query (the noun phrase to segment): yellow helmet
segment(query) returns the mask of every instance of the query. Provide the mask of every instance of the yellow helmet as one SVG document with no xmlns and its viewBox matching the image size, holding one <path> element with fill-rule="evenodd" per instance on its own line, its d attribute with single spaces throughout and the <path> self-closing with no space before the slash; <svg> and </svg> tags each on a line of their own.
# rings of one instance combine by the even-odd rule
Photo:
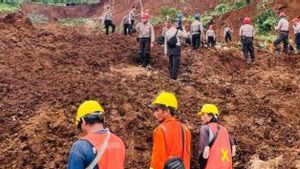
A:
<svg viewBox="0 0 300 169">
<path fill-rule="evenodd" d="M 148 107 L 152 109 L 155 108 L 160 107 L 158 106 L 163 106 L 167 107 L 172 108 L 175 110 L 179 109 L 178 108 L 178 104 L 175 94 L 168 92 L 162 91 L 164 92 L 161 92 L 151 104 L 152 105 L 148 105 Z"/>
<path fill-rule="evenodd" d="M 201 114 L 205 113 L 209 114 L 210 113 L 215 115 L 219 115 L 220 112 L 219 111 L 216 105 L 212 104 L 204 104 L 201 109 L 198 113 L 198 115 L 203 115 Z"/>
<path fill-rule="evenodd" d="M 80 121 L 81 118 L 85 116 L 90 114 L 97 113 L 101 114 L 104 113 L 104 109 L 103 108 L 97 101 L 93 100 L 90 100 L 83 102 L 79 107 L 77 111 L 76 119 L 75 123 L 76 127 Z"/>
</svg>

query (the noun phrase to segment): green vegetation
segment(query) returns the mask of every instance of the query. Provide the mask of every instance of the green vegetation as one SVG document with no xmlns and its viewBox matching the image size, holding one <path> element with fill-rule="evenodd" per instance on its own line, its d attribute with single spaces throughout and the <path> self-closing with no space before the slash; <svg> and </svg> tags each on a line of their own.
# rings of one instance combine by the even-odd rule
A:
<svg viewBox="0 0 300 169">
<path fill-rule="evenodd" d="M 177 14 L 181 13 L 181 11 L 175 8 L 169 7 L 162 7 L 160 11 L 162 17 L 167 20 L 167 19 L 170 20 L 175 20 L 177 15 Z"/>
<path fill-rule="evenodd" d="M 231 11 L 231 8 L 229 7 L 230 6 L 224 3 L 222 3 L 218 4 L 215 8 L 213 14 L 214 12 L 214 15 L 218 16 L 228 12 Z"/>
<path fill-rule="evenodd" d="M 239 1 L 234 3 L 234 8 L 236 9 L 240 9 L 247 6 L 248 5 L 246 1 Z"/>
<path fill-rule="evenodd" d="M 152 25 L 156 25 L 162 23 L 163 23 L 163 18 L 162 18 L 158 16 L 154 16 L 156 17 L 151 17 L 150 22 Z"/>
<path fill-rule="evenodd" d="M 267 35 L 272 31 L 274 30 L 274 27 L 277 22 L 278 22 L 278 18 L 276 14 L 272 9 L 267 9 L 269 10 L 266 10 L 255 17 L 255 21 L 256 29 L 258 33 L 263 35 Z"/>
<path fill-rule="evenodd" d="M 40 24 L 44 24 L 48 22 L 48 18 L 45 16 L 44 15 L 33 12 L 33 13 L 28 14 L 27 16 L 31 21 L 33 23 Z"/>
<path fill-rule="evenodd" d="M 60 25 L 67 26 L 76 26 L 85 24 L 87 21 L 87 19 L 81 18 L 73 18 L 75 19 L 69 18 L 61 18 L 63 19 L 59 19 L 58 22 Z"/>
<path fill-rule="evenodd" d="M 12 13 L 17 11 L 18 9 L 19 11 L 19 5 L 17 4 L 10 4 L 0 3 L 0 12 L 8 13 Z"/>
</svg>

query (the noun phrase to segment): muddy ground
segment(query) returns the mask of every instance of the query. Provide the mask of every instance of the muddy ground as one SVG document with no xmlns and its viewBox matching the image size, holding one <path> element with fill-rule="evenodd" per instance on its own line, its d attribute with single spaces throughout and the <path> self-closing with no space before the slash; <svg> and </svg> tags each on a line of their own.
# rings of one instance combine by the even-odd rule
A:
<svg viewBox="0 0 300 169">
<path fill-rule="evenodd" d="M 123 139 L 127 147 L 126 162 L 126 169 L 136 169 L 149 167 L 152 143 L 152 132 L 157 124 L 151 112 L 145 107 L 161 89 L 176 92 L 179 100 L 179 109 L 178 118 L 189 127 L 193 135 L 193 162 L 192 168 L 196 168 L 198 132 L 200 122 L 196 114 L 203 103 L 210 102 L 218 104 L 222 112 L 221 117 L 222 122 L 229 130 L 238 145 L 237 155 L 234 159 L 235 169 L 251 168 L 250 159 L 255 156 L 260 159 L 266 161 L 282 156 L 276 168 L 287 169 L 299 167 L 300 153 L 300 113 L 300 56 L 285 56 L 278 59 L 267 53 L 257 50 L 257 60 L 255 66 L 246 66 L 239 50 L 235 49 L 224 50 L 206 49 L 196 52 L 192 51 L 187 47 L 183 48 L 179 79 L 175 81 L 169 79 L 167 71 L 168 60 L 162 56 L 162 47 L 157 46 L 152 50 L 153 64 L 153 70 L 147 71 L 136 64 L 137 45 L 133 37 L 126 38 L 118 34 L 106 36 L 96 31 L 92 31 L 83 27 L 73 28 L 40 29 L 35 27 L 21 14 L 8 16 L 0 21 L 0 121 L 2 125 L 0 129 L 0 168 L 66 168 L 68 154 L 72 143 L 79 138 L 73 122 L 78 105 L 86 99 L 95 99 L 105 106 L 107 122 L 106 126 Z"/>
</svg>

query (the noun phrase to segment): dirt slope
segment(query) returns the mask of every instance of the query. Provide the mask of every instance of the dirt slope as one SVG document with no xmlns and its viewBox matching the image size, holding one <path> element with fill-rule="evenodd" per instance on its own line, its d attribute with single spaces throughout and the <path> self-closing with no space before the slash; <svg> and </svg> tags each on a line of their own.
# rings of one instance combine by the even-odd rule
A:
<svg viewBox="0 0 300 169">
<path fill-rule="evenodd" d="M 4 168 L 66 168 L 68 155 L 72 142 L 78 138 L 73 122 L 77 107 L 83 101 L 87 99 L 97 99 L 104 105 L 106 112 L 107 126 L 125 141 L 127 150 L 126 169 L 148 168 L 152 144 L 152 132 L 157 124 L 151 112 L 145 107 L 160 90 L 167 90 L 176 92 L 180 102 L 178 118 L 186 124 L 191 129 L 193 136 L 193 164 L 192 168 L 196 168 L 197 141 L 200 124 L 196 113 L 201 105 L 206 102 L 213 102 L 219 105 L 222 112 L 222 120 L 235 138 L 238 145 L 238 153 L 235 159 L 235 168 L 240 169 L 250 167 L 248 163 L 254 154 L 264 161 L 283 155 L 283 160 L 277 168 L 296 168 L 296 160 L 300 160 L 299 144 L 300 132 L 299 104 L 300 94 L 300 58 L 296 56 L 283 58 L 278 60 L 266 53 L 258 52 L 257 64 L 252 67 L 246 67 L 239 51 L 233 50 L 218 52 L 212 49 L 205 49 L 200 52 L 194 52 L 185 47 L 183 51 L 180 79 L 176 81 L 170 80 L 167 75 L 167 59 L 162 57 L 162 48 L 157 46 L 152 51 L 154 70 L 146 71 L 135 64 L 135 59 L 137 46 L 134 38 L 127 39 L 120 35 L 105 36 L 96 32 L 89 31 L 84 28 L 61 28 L 54 31 L 35 29 L 22 15 L 18 14 L 0 21 L 1 36 L 0 45 L 0 121 L 3 125 L 0 129 L 0 166 Z"/>
</svg>

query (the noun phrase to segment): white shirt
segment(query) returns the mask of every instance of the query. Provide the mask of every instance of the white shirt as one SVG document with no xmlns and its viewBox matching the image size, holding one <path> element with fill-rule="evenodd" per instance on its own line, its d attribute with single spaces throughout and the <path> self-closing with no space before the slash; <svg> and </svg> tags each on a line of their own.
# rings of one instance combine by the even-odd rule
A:
<svg viewBox="0 0 300 169">
<path fill-rule="evenodd" d="M 167 30 L 165 34 L 165 42 L 164 49 L 164 53 L 167 54 L 167 41 L 173 37 L 174 37 L 177 31 L 177 29 L 173 26 Z M 188 38 L 188 34 L 184 31 L 184 32 L 180 30 L 178 30 L 177 37 L 177 44 L 175 45 L 180 46 L 180 38 Z"/>
<path fill-rule="evenodd" d="M 109 8 L 105 13 L 104 15 L 104 19 L 107 20 L 112 20 L 112 16 L 111 11 Z"/>
<path fill-rule="evenodd" d="M 300 33 L 300 22 L 296 23 L 294 26 L 293 24 L 294 34 Z"/>
<path fill-rule="evenodd" d="M 209 37 L 214 37 L 215 40 L 215 34 L 214 30 L 210 29 L 208 31 L 207 29 L 206 36 L 207 40 L 208 38 Z"/>
<path fill-rule="evenodd" d="M 254 37 L 255 31 L 253 26 L 249 24 L 245 24 L 240 27 L 239 35 L 241 36 L 250 37 Z"/>
<path fill-rule="evenodd" d="M 203 33 L 203 27 L 201 22 L 197 20 L 195 20 L 191 25 L 191 33 L 194 34 L 199 34 L 200 32 Z"/>
<path fill-rule="evenodd" d="M 279 20 L 278 24 L 275 28 L 276 30 L 283 31 L 288 31 L 289 29 L 289 23 L 286 18 L 283 18 Z"/>
<path fill-rule="evenodd" d="M 227 32 L 233 33 L 231 32 L 233 32 L 231 28 L 229 27 L 225 27 L 224 30 L 224 37 L 225 37 Z"/>
</svg>

